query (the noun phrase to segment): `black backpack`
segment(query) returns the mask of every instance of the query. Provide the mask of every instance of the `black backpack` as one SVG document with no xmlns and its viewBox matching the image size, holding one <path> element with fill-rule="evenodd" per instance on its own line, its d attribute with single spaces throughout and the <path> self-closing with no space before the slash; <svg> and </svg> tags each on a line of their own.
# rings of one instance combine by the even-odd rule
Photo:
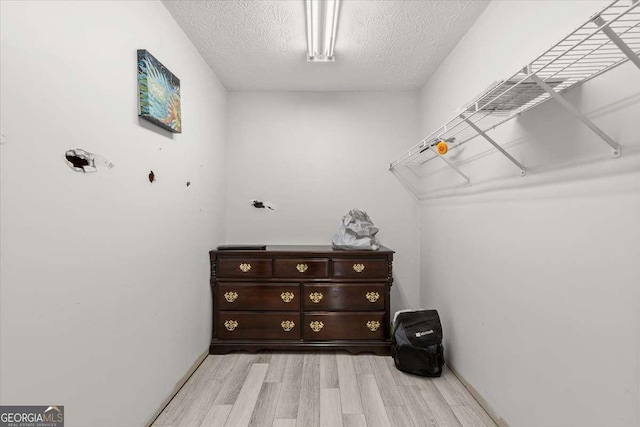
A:
<svg viewBox="0 0 640 427">
<path fill-rule="evenodd" d="M 391 348 L 396 368 L 401 371 L 416 375 L 428 377 L 437 377 L 441 375 L 444 362 L 442 339 L 442 327 L 437 310 L 419 310 L 398 313 L 394 321 L 394 329 Z"/>
</svg>

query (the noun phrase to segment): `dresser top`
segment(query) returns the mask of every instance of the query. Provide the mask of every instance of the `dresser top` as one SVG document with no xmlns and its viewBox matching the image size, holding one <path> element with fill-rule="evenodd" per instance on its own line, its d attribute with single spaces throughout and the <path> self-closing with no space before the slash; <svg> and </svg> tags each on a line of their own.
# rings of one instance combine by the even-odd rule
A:
<svg viewBox="0 0 640 427">
<path fill-rule="evenodd" d="M 240 250 L 214 250 L 210 251 L 212 253 L 227 254 L 231 255 L 235 252 L 250 253 L 262 254 L 267 253 L 271 254 L 282 253 L 303 253 L 343 255 L 371 255 L 377 253 L 382 253 L 386 254 L 390 253 L 394 253 L 394 251 L 386 247 L 382 246 L 377 250 L 355 250 L 333 249 L 331 245 L 267 245 L 265 250 L 248 250 L 244 249 Z"/>
</svg>

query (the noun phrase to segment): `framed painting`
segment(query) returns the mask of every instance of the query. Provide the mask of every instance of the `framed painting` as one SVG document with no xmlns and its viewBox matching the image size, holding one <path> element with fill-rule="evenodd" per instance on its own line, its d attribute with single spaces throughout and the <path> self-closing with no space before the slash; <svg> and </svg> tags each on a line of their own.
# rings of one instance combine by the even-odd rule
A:
<svg viewBox="0 0 640 427">
<path fill-rule="evenodd" d="M 141 49 L 137 51 L 138 63 L 138 115 L 143 118 L 173 133 L 181 133 L 182 129 L 181 118 L 180 80 L 152 55 L 146 50 Z"/>
</svg>

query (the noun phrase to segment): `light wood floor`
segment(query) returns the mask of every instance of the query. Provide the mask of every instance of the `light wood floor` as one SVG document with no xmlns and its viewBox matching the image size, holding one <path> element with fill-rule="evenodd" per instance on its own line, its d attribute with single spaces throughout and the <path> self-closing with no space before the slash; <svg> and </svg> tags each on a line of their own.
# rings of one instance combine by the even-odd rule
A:
<svg viewBox="0 0 640 427">
<path fill-rule="evenodd" d="M 395 369 L 392 358 L 372 355 L 350 355 L 346 353 L 304 353 L 271 352 L 254 354 L 209 355 L 154 423 L 152 427 L 225 427 L 248 426 L 283 427 L 376 427 L 380 426 L 407 427 L 496 427 L 496 425 L 448 368 L 440 378 L 425 378 L 405 374 Z"/>
</svg>

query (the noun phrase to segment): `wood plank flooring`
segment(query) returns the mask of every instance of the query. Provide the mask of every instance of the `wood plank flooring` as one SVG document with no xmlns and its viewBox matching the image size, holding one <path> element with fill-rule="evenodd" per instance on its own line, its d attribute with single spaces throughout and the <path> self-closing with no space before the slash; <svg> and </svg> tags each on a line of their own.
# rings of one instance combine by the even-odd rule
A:
<svg viewBox="0 0 640 427">
<path fill-rule="evenodd" d="M 153 427 L 427 427 L 498 427 L 455 376 L 446 367 L 441 378 L 426 378 L 409 375 L 396 370 L 391 357 L 371 355 L 352 355 L 341 352 L 263 352 L 255 354 L 237 353 L 225 355 L 209 355 L 151 426 Z"/>
</svg>

